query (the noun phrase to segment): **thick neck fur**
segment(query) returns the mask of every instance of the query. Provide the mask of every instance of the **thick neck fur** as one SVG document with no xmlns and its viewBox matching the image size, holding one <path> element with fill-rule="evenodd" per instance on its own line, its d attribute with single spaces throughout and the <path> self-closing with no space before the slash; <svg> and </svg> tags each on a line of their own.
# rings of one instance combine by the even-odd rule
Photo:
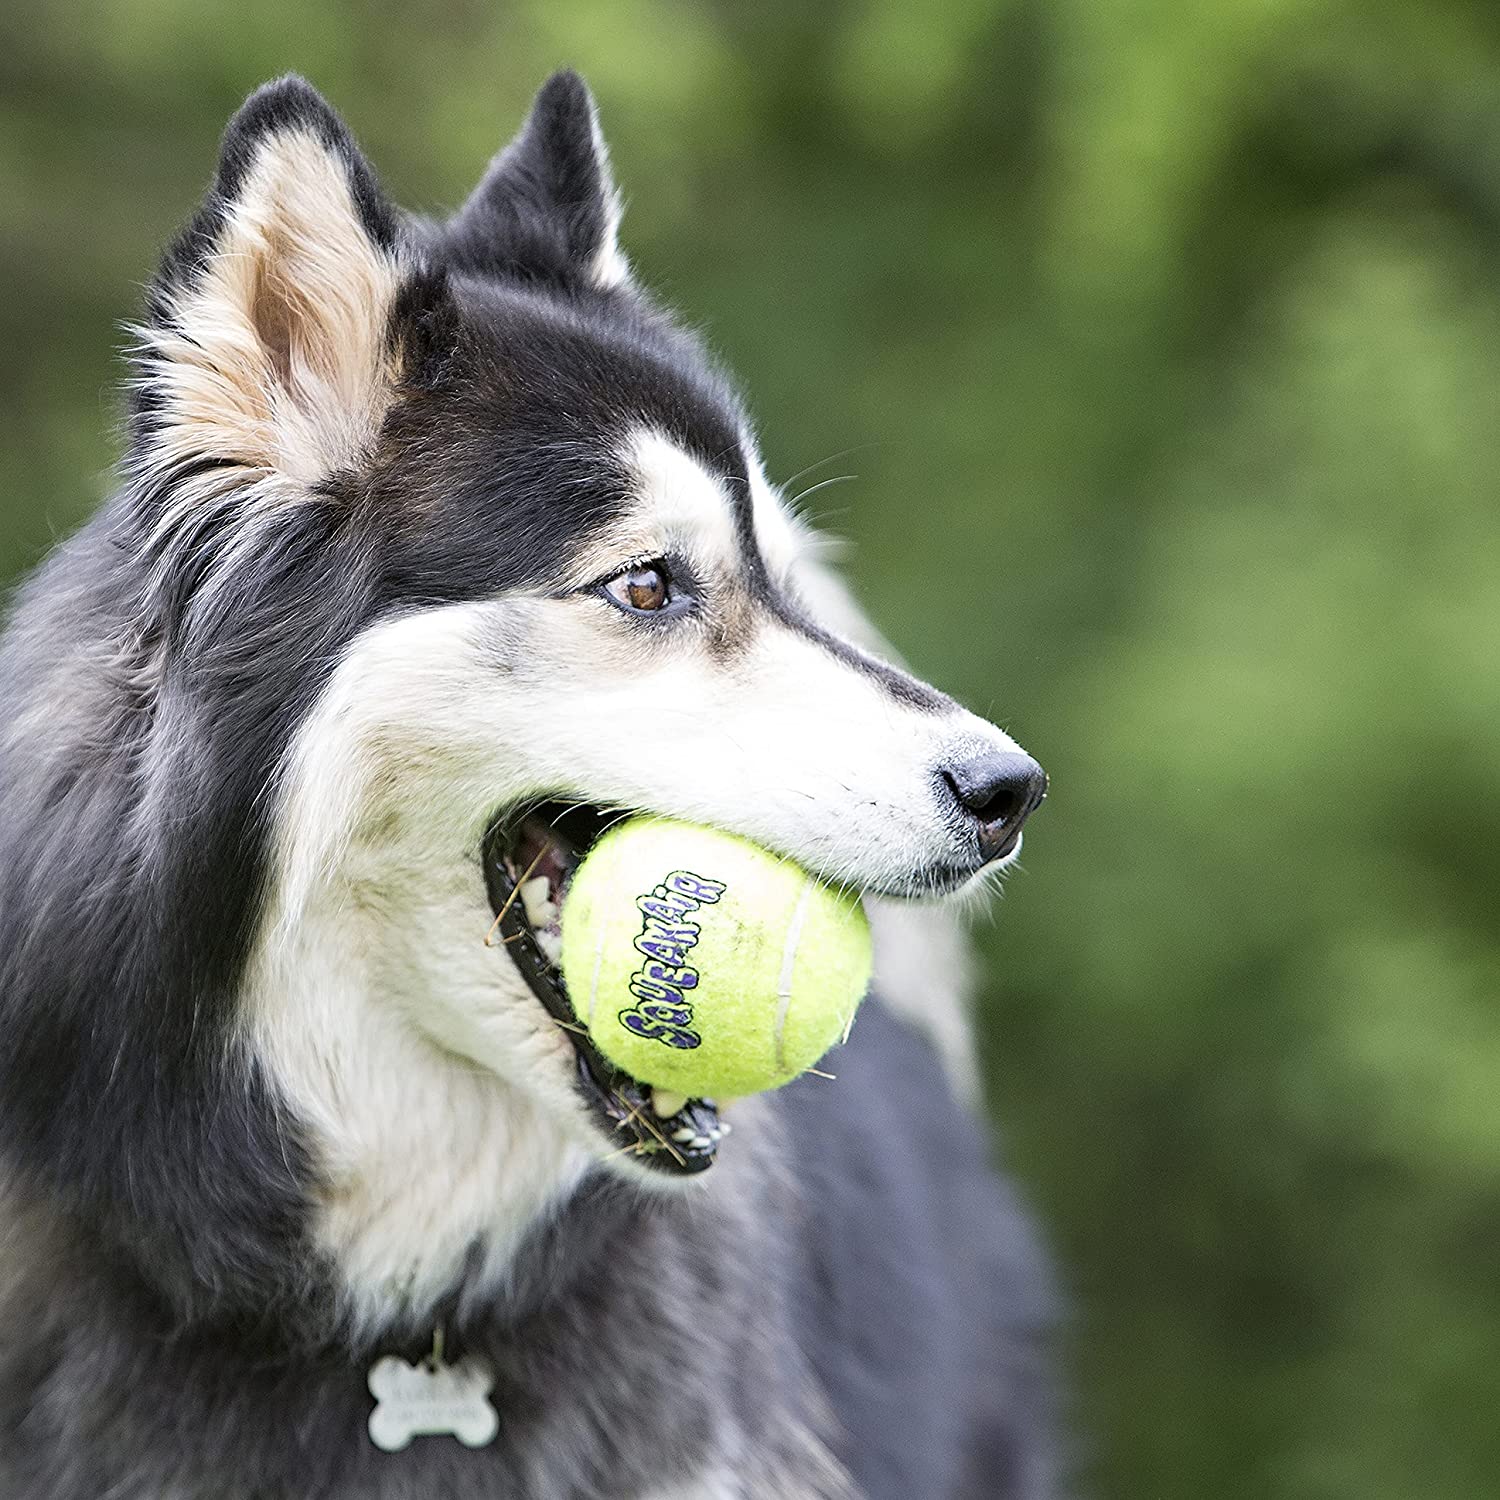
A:
<svg viewBox="0 0 1500 1500">
<path fill-rule="evenodd" d="M 344 1315 L 358 1328 L 421 1316 L 458 1282 L 491 1290 L 504 1286 L 516 1248 L 537 1223 L 567 1200 L 600 1150 L 576 1095 L 572 1044 L 525 987 L 507 951 L 484 940 L 492 922 L 479 863 L 474 810 L 499 793 L 476 775 L 465 746 L 435 746 L 425 735 L 403 630 L 376 628 L 332 679 L 289 749 L 278 781 L 266 907 L 247 969 L 241 1007 L 243 1032 L 301 1125 L 313 1162 L 309 1233 L 336 1273 Z M 392 705 L 409 702 L 409 740 Z"/>
<path fill-rule="evenodd" d="M 498 988 L 508 956 L 485 950 L 482 939 L 489 920 L 476 870 L 416 869 L 403 881 L 388 862 L 359 845 L 290 912 L 272 915 L 247 985 L 247 1024 L 314 1144 L 311 1235 L 335 1269 L 346 1314 L 362 1330 L 420 1319 L 459 1283 L 494 1291 L 504 1285 L 520 1241 L 573 1193 L 588 1164 L 583 1148 L 536 1096 L 475 1059 L 421 1027 L 440 1010 L 433 990 L 442 983 Z M 538 1013 L 527 1050 L 511 1062 L 559 1071 L 570 1068 L 572 1047 L 527 995 Z M 469 940 L 434 973 L 442 937 L 456 930 Z"/>
<path fill-rule="evenodd" d="M 128 646 L 119 621 L 136 597 L 107 516 L 62 552 L 24 598 L 0 655 L 11 710 L 0 734 L 0 936 L 0 1155 L 10 1158 L 92 1243 L 135 1266 L 166 1327 L 270 1317 L 297 1337 L 342 1328 L 364 1340 L 417 1319 L 466 1278 L 498 1290 L 517 1244 L 578 1182 L 585 1162 L 575 1140 L 542 1122 L 539 1102 L 413 1024 L 437 982 L 495 987 L 509 960 L 481 943 L 489 918 L 477 872 L 425 873 L 420 882 L 367 868 L 370 843 L 358 840 L 301 892 L 292 916 L 276 895 L 267 799 L 246 794 L 245 816 L 231 827 L 215 823 L 235 789 L 209 785 L 214 772 L 266 782 L 275 752 L 270 727 L 225 741 L 253 716 L 254 700 L 202 720 L 196 741 L 173 731 L 187 686 L 159 681 Z M 515 1064 L 548 1060 L 560 1076 L 567 1041 L 541 1018 Z M 458 974 L 431 974 L 434 930 L 474 934 L 457 955 Z M 173 869 L 186 852 L 192 883 Z"/>
<path fill-rule="evenodd" d="M 428 1351 L 433 1324 L 358 1350 L 336 1342 L 289 1352 L 232 1329 L 182 1329 L 164 1338 L 151 1297 L 46 1200 L 0 1176 L 0 1327 L 0 1493 L 63 1500 L 232 1500 L 314 1494 L 336 1500 L 401 1500 L 415 1492 L 476 1500 L 496 1494 L 566 1496 L 581 1500 L 771 1500 L 776 1497 L 835 1500 L 851 1493 L 827 1446 L 830 1420 L 797 1345 L 794 1305 L 780 1279 L 788 1270 L 786 1191 L 754 1152 L 728 1167 L 723 1190 L 699 1199 L 647 1198 L 615 1179 L 597 1175 L 557 1214 L 533 1230 L 512 1262 L 504 1296 L 478 1297 L 466 1282 L 438 1310 L 450 1360 L 479 1355 L 496 1374 L 493 1400 L 502 1423 L 498 1443 L 473 1455 L 450 1441 L 382 1454 L 366 1439 L 366 1375 L 373 1356 L 392 1352 L 414 1362 Z M 134 1437 L 125 1451 L 110 1436 L 117 1428 Z"/>
</svg>

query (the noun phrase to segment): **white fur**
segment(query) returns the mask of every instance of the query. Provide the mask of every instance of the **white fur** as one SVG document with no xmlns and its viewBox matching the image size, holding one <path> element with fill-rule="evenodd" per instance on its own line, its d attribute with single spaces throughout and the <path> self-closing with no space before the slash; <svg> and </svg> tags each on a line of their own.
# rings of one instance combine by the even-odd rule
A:
<svg viewBox="0 0 1500 1500">
<path fill-rule="evenodd" d="M 973 1108 L 980 1102 L 979 1070 L 969 1021 L 973 978 L 968 932 L 954 901 L 901 901 L 872 897 L 866 901 L 874 948 L 873 984 L 888 1007 L 929 1040 L 942 1063 L 958 1098 Z"/>
<path fill-rule="evenodd" d="M 591 97 L 589 105 L 594 151 L 603 188 L 605 227 L 600 244 L 591 261 L 588 274 L 595 285 L 606 290 L 624 285 L 631 280 L 631 268 L 618 243 L 618 234 L 623 212 L 622 200 L 614 180 L 607 146 L 599 122 L 597 107 Z"/>
<path fill-rule="evenodd" d="M 637 504 L 624 526 L 610 537 L 608 544 L 627 557 L 633 547 L 642 553 L 672 551 L 684 555 L 701 570 L 722 569 L 735 558 L 737 543 L 731 506 L 725 484 L 664 434 L 646 427 L 633 432 L 621 456 L 635 476 L 634 492 Z"/>
<path fill-rule="evenodd" d="M 573 1047 L 532 996 L 503 948 L 484 945 L 491 918 L 477 857 L 476 817 L 497 791 L 478 765 L 465 765 L 467 747 L 421 731 L 431 703 L 467 689 L 460 672 L 442 673 L 449 612 L 437 611 L 369 632 L 342 667 L 299 736 L 285 779 L 277 852 L 278 886 L 249 979 L 247 1014 L 257 1045 L 319 1146 L 322 1177 L 318 1234 L 341 1265 L 354 1317 L 388 1317 L 393 1305 L 427 1306 L 453 1282 L 471 1245 L 483 1246 L 482 1279 L 501 1276 L 520 1236 L 576 1181 L 598 1144 L 573 1087 Z M 429 673 L 444 679 L 425 693 Z"/>
</svg>

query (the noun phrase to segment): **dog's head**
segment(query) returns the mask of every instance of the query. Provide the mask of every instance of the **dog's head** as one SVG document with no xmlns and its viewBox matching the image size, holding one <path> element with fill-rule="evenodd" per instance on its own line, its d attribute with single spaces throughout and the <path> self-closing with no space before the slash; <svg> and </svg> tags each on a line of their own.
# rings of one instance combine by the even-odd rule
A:
<svg viewBox="0 0 1500 1500">
<path fill-rule="evenodd" d="M 243 1022 L 310 1135 L 327 1182 L 329 1236 L 347 1249 L 397 1188 L 371 1188 L 367 1160 L 401 1155 L 391 1133 L 439 1108 L 447 1135 L 407 1149 L 409 1187 L 435 1167 L 420 1151 L 500 1158 L 536 1207 L 593 1158 L 669 1174 L 707 1164 L 718 1136 L 711 1110 L 685 1105 L 703 1148 L 671 1149 L 680 1121 L 653 1119 L 645 1093 L 606 1069 L 559 1023 L 551 931 L 571 868 L 612 816 L 644 808 L 742 833 L 833 881 L 898 899 L 951 894 L 1011 860 L 1045 781 L 1006 734 L 858 644 L 868 632 L 801 525 L 765 478 L 740 404 L 697 346 L 638 290 L 615 239 L 619 210 L 590 96 L 576 76 L 561 73 L 542 89 L 528 123 L 450 222 L 421 223 L 394 212 L 340 121 L 308 86 L 290 79 L 257 93 L 231 124 L 209 199 L 168 255 L 143 323 L 131 456 L 134 540 L 149 579 L 157 669 L 197 685 L 188 741 L 213 744 L 213 796 L 245 804 L 235 830 L 263 828 L 264 892 L 245 969 Z M 493 913 L 525 875 L 531 899 L 510 905 L 505 943 L 485 943 Z M 369 1272 L 389 1279 L 391 1260 L 371 1250 Z M 183 793 L 164 770 L 161 798 Z"/>
</svg>

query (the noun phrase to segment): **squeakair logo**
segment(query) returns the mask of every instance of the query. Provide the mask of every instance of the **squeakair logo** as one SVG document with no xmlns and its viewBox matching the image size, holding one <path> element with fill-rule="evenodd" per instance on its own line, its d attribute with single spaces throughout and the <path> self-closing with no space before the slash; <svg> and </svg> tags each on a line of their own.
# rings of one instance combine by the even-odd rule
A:
<svg viewBox="0 0 1500 1500">
<path fill-rule="evenodd" d="M 699 925 L 688 917 L 700 907 L 718 902 L 727 886 L 687 871 L 675 871 L 649 892 L 636 898 L 636 905 L 643 915 L 642 929 L 633 944 L 645 961 L 632 975 L 629 988 L 637 1003 L 617 1013 L 620 1024 L 637 1036 L 679 1049 L 698 1048 L 702 1039 L 692 1027 L 693 1011 L 689 996 L 699 985 L 700 973 L 688 960 L 701 935 Z"/>
</svg>

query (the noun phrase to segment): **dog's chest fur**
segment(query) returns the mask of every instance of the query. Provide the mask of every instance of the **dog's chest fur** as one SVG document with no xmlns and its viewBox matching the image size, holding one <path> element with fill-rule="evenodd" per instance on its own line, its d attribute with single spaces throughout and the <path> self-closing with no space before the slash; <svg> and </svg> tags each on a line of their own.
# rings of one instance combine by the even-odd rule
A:
<svg viewBox="0 0 1500 1500">
<path fill-rule="evenodd" d="M 740 1120 L 737 1151 L 697 1193 L 664 1197 L 597 1174 L 521 1249 L 501 1290 L 458 1289 L 442 1310 L 449 1354 L 483 1353 L 494 1369 L 499 1432 L 493 1445 L 473 1453 L 448 1437 L 420 1437 L 398 1454 L 381 1453 L 367 1437 L 369 1364 L 385 1353 L 415 1361 L 431 1347 L 431 1324 L 356 1345 L 321 1326 L 330 1302 L 326 1287 L 303 1289 L 307 1348 L 290 1349 L 232 1322 L 173 1337 L 163 1308 L 133 1275 L 12 1184 L 0 1224 L 0 1495 L 27 1500 L 476 1500 L 829 1500 L 833 1497 L 1040 1500 L 1056 1491 L 1047 1349 L 1053 1313 L 1045 1268 L 1024 1213 L 988 1168 L 983 1134 L 947 1094 L 934 1051 L 877 1001 L 870 1001 L 841 1060 L 840 1088 L 806 1078 Z"/>
<path fill-rule="evenodd" d="M 377 1500 L 436 1495 L 452 1500 L 497 1496 L 578 1497 L 832 1497 L 851 1493 L 828 1449 L 829 1415 L 799 1348 L 781 1272 L 790 1252 L 781 1226 L 787 1194 L 759 1164 L 738 1162 L 731 1191 L 695 1202 L 652 1199 L 603 1180 L 590 1187 L 522 1253 L 500 1307 L 474 1310 L 457 1299 L 443 1311 L 450 1359 L 482 1355 L 495 1373 L 496 1440 L 474 1452 L 448 1437 L 420 1437 L 399 1453 L 382 1453 L 368 1438 L 367 1369 L 383 1352 L 418 1359 L 421 1339 L 288 1352 L 231 1327 L 171 1337 L 148 1295 L 58 1227 L 20 1212 L 20 1193 L 10 1194 L 12 1267 L 29 1251 L 26 1273 L 5 1300 L 0 1376 L 0 1494 L 38 1500 L 248 1500 L 260 1496 Z"/>
</svg>

